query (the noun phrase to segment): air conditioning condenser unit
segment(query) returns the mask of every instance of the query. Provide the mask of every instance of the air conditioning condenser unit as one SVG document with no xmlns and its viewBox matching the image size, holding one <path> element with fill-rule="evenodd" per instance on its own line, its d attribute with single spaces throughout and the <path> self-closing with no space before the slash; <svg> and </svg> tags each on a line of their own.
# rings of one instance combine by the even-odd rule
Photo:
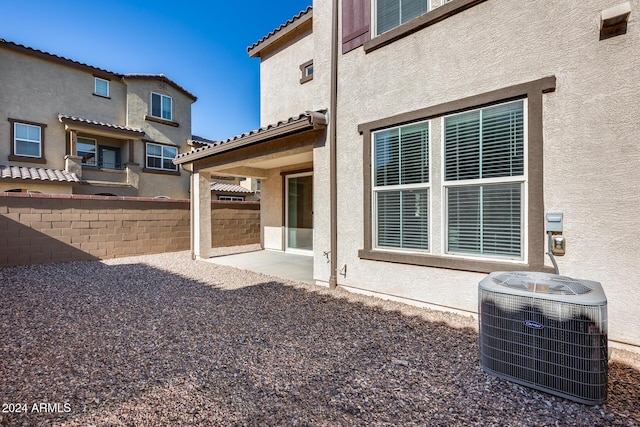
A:
<svg viewBox="0 0 640 427">
<path fill-rule="evenodd" d="M 481 368 L 488 373 L 504 379 L 579 402 L 592 405 L 604 402 L 607 394 L 608 351 L 607 336 L 607 300 L 601 285 L 596 282 L 537 272 L 493 272 L 479 283 L 479 340 Z"/>
</svg>

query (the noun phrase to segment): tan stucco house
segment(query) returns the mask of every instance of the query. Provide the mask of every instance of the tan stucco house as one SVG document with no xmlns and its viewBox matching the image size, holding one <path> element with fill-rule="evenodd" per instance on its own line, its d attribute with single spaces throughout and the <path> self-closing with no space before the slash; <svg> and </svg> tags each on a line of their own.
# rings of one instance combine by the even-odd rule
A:
<svg viewBox="0 0 640 427">
<path fill-rule="evenodd" d="M 153 197 L 189 198 L 189 175 L 171 162 L 178 154 L 189 150 L 187 143 L 191 138 L 191 106 L 197 97 L 164 75 L 140 74 L 121 74 L 80 63 L 76 61 L 0 39 L 0 138 L 0 191 Z"/>
<path fill-rule="evenodd" d="M 636 94 L 640 73 L 640 1 L 597 0 L 586 2 L 518 2 L 507 0 L 314 0 L 313 7 L 301 12 L 248 48 L 249 55 L 261 61 L 261 128 L 178 156 L 175 162 L 192 171 L 193 256 L 207 258 L 211 244 L 207 204 L 212 174 L 261 178 L 262 245 L 266 249 L 312 254 L 315 283 L 413 303 L 421 306 L 470 314 L 478 312 L 478 283 L 492 271 L 555 271 L 548 256 L 546 214 L 561 213 L 566 254 L 556 258 L 561 275 L 601 282 L 608 297 L 609 341 L 640 349 L 640 290 L 637 267 L 640 251 L 640 120 L 640 99 Z"/>
</svg>

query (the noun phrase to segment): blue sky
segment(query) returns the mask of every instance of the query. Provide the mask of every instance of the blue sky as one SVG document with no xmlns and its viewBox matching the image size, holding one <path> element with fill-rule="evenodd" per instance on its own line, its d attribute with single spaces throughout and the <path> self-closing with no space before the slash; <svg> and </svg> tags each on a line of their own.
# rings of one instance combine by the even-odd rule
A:
<svg viewBox="0 0 640 427">
<path fill-rule="evenodd" d="M 118 73 L 164 74 L 198 97 L 198 101 L 192 105 L 192 134 L 214 139 L 224 139 L 259 127 L 259 59 L 247 57 L 246 48 L 311 4 L 313 0 L 229 1 L 178 2 L 162 0 L 112 0 L 108 2 L 96 2 L 89 0 L 1 0 L 2 22 L 0 26 L 0 38 Z"/>
</svg>

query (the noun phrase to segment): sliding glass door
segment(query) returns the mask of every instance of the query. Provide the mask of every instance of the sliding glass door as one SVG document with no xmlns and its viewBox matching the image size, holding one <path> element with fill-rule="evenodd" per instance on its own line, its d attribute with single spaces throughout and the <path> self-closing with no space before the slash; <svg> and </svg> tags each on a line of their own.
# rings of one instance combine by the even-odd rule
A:
<svg viewBox="0 0 640 427">
<path fill-rule="evenodd" d="M 311 172 L 286 176 L 286 247 L 287 251 L 308 254 L 312 255 L 313 247 L 313 177 Z"/>
</svg>

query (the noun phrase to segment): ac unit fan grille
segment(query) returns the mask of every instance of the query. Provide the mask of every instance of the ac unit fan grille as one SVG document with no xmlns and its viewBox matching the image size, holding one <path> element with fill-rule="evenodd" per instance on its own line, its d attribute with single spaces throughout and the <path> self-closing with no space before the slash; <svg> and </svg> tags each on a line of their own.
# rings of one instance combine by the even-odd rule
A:
<svg viewBox="0 0 640 427">
<path fill-rule="evenodd" d="M 597 404 L 605 401 L 607 389 L 607 369 L 608 359 L 605 306 L 590 306 L 554 301 L 553 305 L 563 316 L 551 317 L 548 308 L 540 305 L 550 302 L 530 297 L 500 295 L 497 305 L 494 293 L 481 290 L 480 347 L 481 365 L 486 371 L 503 378 L 584 403 Z"/>
<path fill-rule="evenodd" d="M 580 295 L 588 293 L 592 291 L 590 287 L 581 281 L 568 277 L 555 275 L 551 277 L 546 277 L 538 273 L 509 272 L 497 275 L 493 277 L 494 283 L 506 287 L 536 293 L 540 293 L 558 295 Z"/>
</svg>

